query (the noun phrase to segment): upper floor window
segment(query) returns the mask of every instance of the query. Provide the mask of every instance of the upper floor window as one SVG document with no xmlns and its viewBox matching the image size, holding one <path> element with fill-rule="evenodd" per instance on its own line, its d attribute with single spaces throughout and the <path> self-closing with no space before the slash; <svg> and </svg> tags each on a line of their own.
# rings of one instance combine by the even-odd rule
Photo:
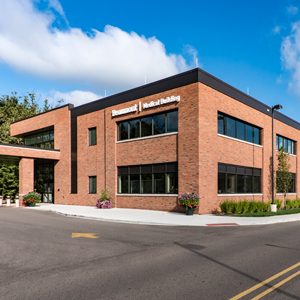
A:
<svg viewBox="0 0 300 300">
<path fill-rule="evenodd" d="M 122 122 L 118 123 L 118 140 L 123 140 L 136 138 L 143 137 L 160 134 L 171 132 L 178 132 L 178 110 L 174 111 L 171 111 L 143 117 Z"/>
<path fill-rule="evenodd" d="M 96 145 L 97 143 L 96 127 L 92 128 L 90 128 L 89 131 L 89 143 L 90 147 L 92 145 Z"/>
<path fill-rule="evenodd" d="M 296 142 L 292 140 L 286 138 L 279 135 L 276 135 L 276 150 L 278 150 L 282 147 L 283 147 L 285 152 L 291 154 L 296 154 L 296 150 L 295 148 Z"/>
<path fill-rule="evenodd" d="M 46 130 L 48 131 L 44 131 L 37 134 L 29 135 L 25 137 L 24 142 L 26 146 L 30 146 L 49 149 L 54 149 L 54 130 Z"/>
<path fill-rule="evenodd" d="M 242 140 L 252 143 L 259 144 L 261 144 L 261 130 L 260 128 L 243 121 L 219 112 L 218 115 L 218 133 Z"/>
</svg>

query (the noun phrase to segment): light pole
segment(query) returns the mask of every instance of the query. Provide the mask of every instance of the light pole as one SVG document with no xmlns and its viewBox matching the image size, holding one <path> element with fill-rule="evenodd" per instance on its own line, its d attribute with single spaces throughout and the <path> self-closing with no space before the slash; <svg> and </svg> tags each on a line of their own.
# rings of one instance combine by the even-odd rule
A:
<svg viewBox="0 0 300 300">
<path fill-rule="evenodd" d="M 272 106 L 272 202 L 270 208 L 271 212 L 275 212 L 277 211 L 277 207 L 274 201 L 274 110 L 278 110 L 282 109 L 282 105 L 278 104 L 279 105 Z"/>
</svg>

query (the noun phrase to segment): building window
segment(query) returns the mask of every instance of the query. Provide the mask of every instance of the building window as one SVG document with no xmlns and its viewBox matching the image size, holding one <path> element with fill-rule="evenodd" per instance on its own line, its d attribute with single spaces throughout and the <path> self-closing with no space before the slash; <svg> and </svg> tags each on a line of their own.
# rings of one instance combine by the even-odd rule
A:
<svg viewBox="0 0 300 300">
<path fill-rule="evenodd" d="M 98 144 L 97 143 L 97 138 L 96 131 L 96 127 L 92 128 L 90 128 L 89 131 L 89 144 L 90 146 Z"/>
<path fill-rule="evenodd" d="M 223 113 L 219 112 L 218 115 L 218 133 L 224 135 L 225 135 L 242 140 L 252 143 L 259 144 L 261 144 L 261 140 L 260 137 L 261 133 L 261 129 L 255 126 L 227 115 Z"/>
<path fill-rule="evenodd" d="M 46 130 L 48 131 L 43 131 L 39 133 L 31 135 L 26 136 L 24 139 L 24 144 L 27 146 L 37 147 L 41 148 L 50 149 L 54 149 L 54 130 Z"/>
<path fill-rule="evenodd" d="M 129 193 L 136 194 L 178 194 L 178 165 L 177 161 L 172 163 L 155 164 L 147 165 L 130 166 L 122 167 L 118 167 L 118 194 L 125 194 Z"/>
<path fill-rule="evenodd" d="M 97 177 L 95 176 L 90 176 L 89 179 L 89 193 L 92 194 L 96 194 L 97 192 Z"/>
<path fill-rule="evenodd" d="M 257 193 L 261 193 L 261 169 L 239 166 L 227 164 L 219 163 L 218 166 L 218 194 L 232 194 L 236 193 L 238 194 Z"/>
<path fill-rule="evenodd" d="M 288 193 L 296 193 L 296 175 L 295 173 L 291 173 L 292 176 L 291 181 L 291 185 L 289 191 L 288 189 Z M 276 175 L 276 182 L 277 180 L 280 176 L 280 174 L 277 170 Z M 276 188 L 276 193 L 283 193 L 283 191 L 281 190 L 277 190 Z M 277 182 L 276 185 L 277 187 Z"/>
<path fill-rule="evenodd" d="M 166 112 L 135 119 L 128 121 L 118 122 L 118 141 L 123 140 L 136 138 L 149 136 L 166 133 L 173 132 L 178 132 L 178 110 L 174 111 Z"/>
<path fill-rule="evenodd" d="M 291 140 L 279 135 L 276 135 L 276 150 L 278 150 L 282 147 L 284 148 L 284 152 L 291 154 L 296 154 L 296 142 L 292 140 Z"/>
</svg>

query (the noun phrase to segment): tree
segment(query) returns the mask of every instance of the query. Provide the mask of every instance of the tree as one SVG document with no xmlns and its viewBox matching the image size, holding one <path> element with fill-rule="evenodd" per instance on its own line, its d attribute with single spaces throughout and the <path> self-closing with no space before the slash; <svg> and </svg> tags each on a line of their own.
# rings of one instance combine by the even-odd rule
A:
<svg viewBox="0 0 300 300">
<path fill-rule="evenodd" d="M 285 148 L 281 147 L 277 156 L 278 163 L 276 175 L 276 188 L 277 192 L 280 192 L 284 194 L 284 208 L 286 208 L 286 195 L 289 191 L 291 187 L 292 181 L 292 175 L 290 171 L 291 166 L 289 162 L 290 160 L 289 155 L 285 152 Z"/>
<path fill-rule="evenodd" d="M 18 165 L 8 164 L 4 164 L 0 165 L 0 194 L 4 197 L 11 196 L 16 197 L 14 196 L 18 195 L 19 189 L 19 167 Z"/>
<path fill-rule="evenodd" d="M 7 95 L 3 95 L 0 99 L 0 143 L 23 144 L 23 138 L 11 137 L 10 134 L 10 124 L 16 121 L 27 118 L 36 114 L 40 112 L 39 106 L 35 99 L 35 94 L 31 93 L 27 95 L 23 96 L 18 96 L 15 91 L 11 96 Z"/>
</svg>

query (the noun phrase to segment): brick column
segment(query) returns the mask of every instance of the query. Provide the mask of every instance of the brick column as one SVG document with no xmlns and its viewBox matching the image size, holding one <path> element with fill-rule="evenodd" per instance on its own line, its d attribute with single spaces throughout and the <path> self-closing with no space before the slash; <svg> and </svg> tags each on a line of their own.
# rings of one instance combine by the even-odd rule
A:
<svg viewBox="0 0 300 300">
<path fill-rule="evenodd" d="M 34 190 L 34 159 L 30 158 L 21 158 L 20 162 L 19 163 L 19 193 L 21 197 L 20 198 L 20 203 L 22 203 L 22 195 Z"/>
</svg>

